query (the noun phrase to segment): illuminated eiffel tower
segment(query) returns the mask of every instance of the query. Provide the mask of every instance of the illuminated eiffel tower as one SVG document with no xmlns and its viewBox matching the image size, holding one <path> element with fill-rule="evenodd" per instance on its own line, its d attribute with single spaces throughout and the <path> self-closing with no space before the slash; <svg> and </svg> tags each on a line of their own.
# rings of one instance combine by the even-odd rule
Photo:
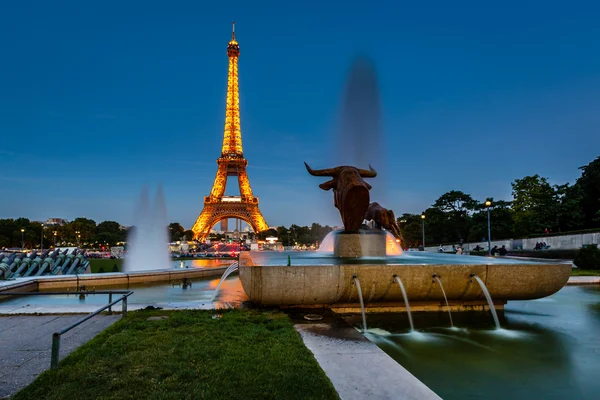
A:
<svg viewBox="0 0 600 400">
<path fill-rule="evenodd" d="M 221 156 L 217 160 L 218 168 L 213 186 L 210 195 L 204 197 L 204 207 L 192 228 L 196 240 L 205 241 L 212 227 L 220 221 L 231 218 L 239 219 L 248 223 L 255 232 L 267 230 L 268 226 L 258 207 L 258 197 L 253 196 L 246 169 L 248 163 L 243 154 L 241 135 L 238 80 L 238 59 L 240 52 L 238 43 L 235 39 L 235 26 L 232 22 L 232 39 L 228 44 L 227 53 L 229 58 L 228 79 L 224 136 Z M 240 196 L 224 196 L 227 180 L 231 176 L 237 176 L 240 192 Z"/>
</svg>

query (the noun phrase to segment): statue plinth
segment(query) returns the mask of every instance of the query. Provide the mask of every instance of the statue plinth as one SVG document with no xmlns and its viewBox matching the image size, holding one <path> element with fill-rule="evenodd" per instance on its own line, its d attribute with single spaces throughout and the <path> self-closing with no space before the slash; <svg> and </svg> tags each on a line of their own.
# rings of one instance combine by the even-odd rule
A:
<svg viewBox="0 0 600 400">
<path fill-rule="evenodd" d="M 340 232 L 334 236 L 334 257 L 350 258 L 371 257 L 386 257 L 386 234 L 382 231 L 363 231 L 358 233 L 348 233 Z"/>
</svg>

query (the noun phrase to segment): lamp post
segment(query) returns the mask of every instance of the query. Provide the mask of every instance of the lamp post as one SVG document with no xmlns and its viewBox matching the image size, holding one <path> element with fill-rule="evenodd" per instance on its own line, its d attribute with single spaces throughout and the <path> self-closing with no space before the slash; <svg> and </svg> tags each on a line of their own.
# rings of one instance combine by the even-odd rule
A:
<svg viewBox="0 0 600 400">
<path fill-rule="evenodd" d="M 77 245 L 79 248 L 79 240 L 80 236 L 79 232 L 80 233 L 79 231 L 75 231 L 75 232 L 77 236 Z"/>
<path fill-rule="evenodd" d="M 21 228 L 21 234 L 22 238 L 21 243 L 22 241 L 21 245 L 22 243 L 22 249 L 24 249 L 24 233 L 25 229 L 23 228 Z"/>
<path fill-rule="evenodd" d="M 53 231 L 54 241 L 54 247 L 56 247 L 57 231 Z"/>
<path fill-rule="evenodd" d="M 486 200 L 485 205 L 487 209 L 487 219 L 488 239 L 488 256 L 491 256 L 491 238 L 490 219 L 490 208 L 492 204 L 491 200 Z"/>
<path fill-rule="evenodd" d="M 423 251 L 425 251 L 425 233 L 424 222 L 426 217 L 424 213 L 423 212 L 421 216 L 422 222 L 422 243 Z"/>
<path fill-rule="evenodd" d="M 44 229 L 44 225 L 42 222 L 41 227 L 41 237 L 40 248 L 40 252 L 42 252 L 43 248 L 43 243 Z"/>
</svg>

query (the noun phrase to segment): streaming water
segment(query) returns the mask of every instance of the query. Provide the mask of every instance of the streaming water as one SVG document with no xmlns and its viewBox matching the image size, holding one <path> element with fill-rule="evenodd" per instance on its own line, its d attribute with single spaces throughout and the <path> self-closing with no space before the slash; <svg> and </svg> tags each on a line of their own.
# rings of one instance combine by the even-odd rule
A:
<svg viewBox="0 0 600 400">
<path fill-rule="evenodd" d="M 239 269 L 239 264 L 238 262 L 234 262 L 226 269 L 214 292 L 212 297 L 211 298 L 211 302 L 215 301 L 216 298 L 218 294 L 220 287 L 222 284 L 230 274 Z"/>
<path fill-rule="evenodd" d="M 410 325 L 410 329 L 412 333 L 415 330 L 411 313 L 408 299 L 405 288 L 403 284 L 401 279 L 397 276 L 395 276 L 395 280 L 396 280 L 399 286 L 403 296 L 408 317 Z"/>
<path fill-rule="evenodd" d="M 355 275 L 354 280 L 354 281 L 356 285 L 360 303 L 361 307 L 363 324 L 363 331 L 367 331 L 367 327 L 365 310 L 362 293 L 360 283 L 357 277 Z"/>
<path fill-rule="evenodd" d="M 154 202 L 150 205 L 149 194 L 147 188 L 143 189 L 139 205 L 136 210 L 135 220 L 135 224 L 128 240 L 130 242 L 124 264 L 124 272 L 167 269 L 172 267 L 168 250 L 168 241 L 166 215 L 166 208 L 163 190 L 159 185 Z"/>
<path fill-rule="evenodd" d="M 473 275 L 472 278 L 474 278 L 478 283 L 482 289 L 483 292 L 489 305 L 490 310 L 492 314 L 496 326 L 496 330 L 501 328 L 497 314 L 490 295 L 484 283 L 477 275 Z"/>
<path fill-rule="evenodd" d="M 450 325 L 452 328 L 454 327 L 452 317 L 451 312 L 445 291 L 442 284 L 440 277 L 436 274 L 435 276 L 434 274 L 434 279 L 437 281 L 440 286 L 447 306 L 449 318 L 450 320 Z"/>
</svg>

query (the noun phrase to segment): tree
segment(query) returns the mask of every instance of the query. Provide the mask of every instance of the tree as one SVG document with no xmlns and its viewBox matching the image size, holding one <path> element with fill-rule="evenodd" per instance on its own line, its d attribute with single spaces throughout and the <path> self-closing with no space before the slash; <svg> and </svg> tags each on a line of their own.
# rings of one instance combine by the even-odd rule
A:
<svg viewBox="0 0 600 400">
<path fill-rule="evenodd" d="M 185 239 L 182 238 L 182 240 L 192 240 L 194 237 L 194 233 L 191 229 L 189 230 L 185 230 L 184 235 L 183 235 Z"/>
<path fill-rule="evenodd" d="M 517 236 L 526 236 L 530 234 L 544 232 L 545 229 L 552 229 L 556 230 L 558 227 L 558 199 L 555 189 L 548 183 L 547 179 L 538 175 L 534 175 L 515 180 L 512 184 L 513 205 L 515 225 L 515 232 Z"/>
<path fill-rule="evenodd" d="M 178 222 L 173 222 L 175 223 L 170 223 L 168 226 L 170 238 L 170 242 L 173 242 L 181 240 L 184 234 L 185 230 Z"/>
<path fill-rule="evenodd" d="M 96 232 L 97 234 L 104 233 L 119 234 L 121 232 L 120 225 L 118 222 L 112 221 L 104 221 L 99 224 L 98 224 L 96 228 Z"/>
<path fill-rule="evenodd" d="M 444 235 L 448 237 L 450 241 L 465 241 L 469 233 L 471 220 L 470 215 L 478 204 L 470 195 L 460 191 L 453 190 L 444 194 L 437 199 L 433 207 L 444 213 L 445 219 L 444 224 Z"/>
<path fill-rule="evenodd" d="M 510 239 L 514 237 L 514 217 L 510 202 L 500 200 L 496 201 L 491 197 L 485 200 L 491 201 L 490 212 L 490 230 L 492 240 Z M 487 214 L 487 208 L 484 202 L 476 206 L 476 211 L 472 216 L 472 224 L 467 241 L 474 241 L 487 240 L 487 229 L 488 225 Z"/>
<path fill-rule="evenodd" d="M 596 159 L 585 166 L 580 167 L 582 173 L 581 177 L 577 180 L 575 185 L 579 187 L 581 198 L 581 207 L 583 212 L 584 224 L 585 228 L 595 228 L 600 227 L 600 155 Z"/>
<path fill-rule="evenodd" d="M 422 243 L 422 219 L 420 214 L 412 214 L 406 213 L 396 219 L 403 237 L 403 243 L 401 243 L 403 248 L 407 248 L 411 247 L 414 248 L 419 247 Z"/>
<path fill-rule="evenodd" d="M 558 203 L 557 206 L 557 215 L 558 231 L 565 231 L 580 229 L 585 226 L 585 217 L 581 207 L 582 197 L 581 187 L 578 184 L 572 185 L 567 184 L 562 185 L 558 185 L 554 187 Z"/>
</svg>

